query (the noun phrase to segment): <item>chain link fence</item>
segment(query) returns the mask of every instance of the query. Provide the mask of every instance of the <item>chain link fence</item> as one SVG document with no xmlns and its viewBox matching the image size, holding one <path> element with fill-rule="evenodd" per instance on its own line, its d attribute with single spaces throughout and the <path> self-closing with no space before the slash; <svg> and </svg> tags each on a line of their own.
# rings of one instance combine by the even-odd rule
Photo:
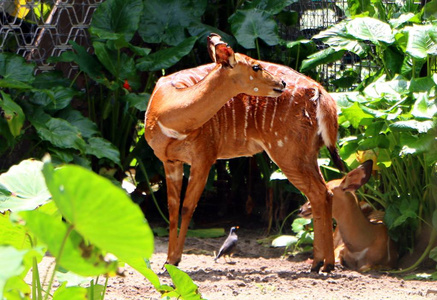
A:
<svg viewBox="0 0 437 300">
<path fill-rule="evenodd" d="M 15 53 L 23 56 L 26 60 L 35 62 L 37 66 L 36 72 L 41 72 L 54 69 L 56 65 L 47 63 L 47 59 L 52 56 L 55 57 L 60 56 L 63 52 L 73 49 L 69 41 L 74 41 L 79 44 L 86 47 L 90 47 L 88 32 L 89 25 L 93 14 L 96 8 L 103 0 L 52 0 L 44 1 L 22 0 L 0 0 L 0 51 L 6 51 Z M 68 64 L 61 67 L 65 74 L 70 77 L 77 68 L 76 64 Z"/>
</svg>

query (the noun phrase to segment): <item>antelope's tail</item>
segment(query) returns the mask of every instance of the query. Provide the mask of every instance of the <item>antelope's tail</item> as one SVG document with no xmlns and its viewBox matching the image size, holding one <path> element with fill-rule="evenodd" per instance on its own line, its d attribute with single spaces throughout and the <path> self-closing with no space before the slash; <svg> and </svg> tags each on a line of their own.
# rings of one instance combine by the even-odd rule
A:
<svg viewBox="0 0 437 300">
<path fill-rule="evenodd" d="M 344 171 L 344 166 L 340 156 L 339 157 L 338 149 L 336 146 L 338 129 L 337 112 L 337 108 L 335 100 L 331 97 L 327 91 L 323 89 L 320 89 L 319 94 L 317 110 L 318 132 L 327 148 L 335 165 L 340 171 Z"/>
</svg>

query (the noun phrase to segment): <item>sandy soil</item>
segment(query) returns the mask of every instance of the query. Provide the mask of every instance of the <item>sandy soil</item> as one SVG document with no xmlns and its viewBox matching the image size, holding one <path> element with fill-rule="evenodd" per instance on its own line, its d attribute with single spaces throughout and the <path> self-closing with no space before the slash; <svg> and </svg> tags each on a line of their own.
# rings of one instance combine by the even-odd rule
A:
<svg viewBox="0 0 437 300">
<path fill-rule="evenodd" d="M 217 251 L 225 238 L 207 239 L 187 238 L 186 250 L 179 268 L 189 274 L 198 287 L 203 297 L 207 299 L 255 299 L 259 300 L 266 299 L 437 299 L 437 282 L 428 281 L 406 280 L 399 276 L 395 276 L 380 272 L 372 272 L 363 274 L 345 269 L 338 265 L 332 274 L 314 274 L 309 272 L 310 262 L 306 256 L 282 259 L 283 249 L 265 247 L 256 243 L 257 232 L 240 230 L 238 251 L 232 259 L 233 263 L 226 263 L 223 259 L 213 262 L 213 251 Z M 117 277 L 110 279 L 106 299 L 110 300 L 131 299 L 160 299 L 159 293 L 138 273 L 128 267 L 125 273 L 125 277 Z M 153 270 L 158 273 L 162 283 L 171 284 L 170 277 L 161 269 L 166 258 L 167 238 L 155 238 L 155 253 L 151 260 Z"/>
</svg>

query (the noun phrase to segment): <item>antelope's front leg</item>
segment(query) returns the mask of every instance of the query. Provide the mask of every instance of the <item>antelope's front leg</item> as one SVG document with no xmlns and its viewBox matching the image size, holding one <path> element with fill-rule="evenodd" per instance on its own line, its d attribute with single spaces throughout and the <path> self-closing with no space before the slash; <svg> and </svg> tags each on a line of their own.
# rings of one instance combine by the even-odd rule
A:
<svg viewBox="0 0 437 300">
<path fill-rule="evenodd" d="M 178 256 L 176 251 L 177 245 L 177 233 L 179 216 L 180 200 L 181 189 L 182 185 L 183 173 L 183 164 L 179 162 L 165 162 L 164 167 L 166 176 L 167 192 L 167 196 L 169 215 L 169 240 L 167 260 L 166 263 L 174 265 L 178 264 L 180 260 L 180 256 Z"/>
<path fill-rule="evenodd" d="M 177 243 L 176 256 L 179 261 L 181 260 L 183 250 L 187 232 L 189 224 L 200 197 L 204 189 L 212 163 L 209 163 L 202 159 L 198 159 L 197 163 L 192 165 L 190 171 L 190 176 L 189 181 L 182 208 L 181 215 L 182 220 Z"/>
</svg>

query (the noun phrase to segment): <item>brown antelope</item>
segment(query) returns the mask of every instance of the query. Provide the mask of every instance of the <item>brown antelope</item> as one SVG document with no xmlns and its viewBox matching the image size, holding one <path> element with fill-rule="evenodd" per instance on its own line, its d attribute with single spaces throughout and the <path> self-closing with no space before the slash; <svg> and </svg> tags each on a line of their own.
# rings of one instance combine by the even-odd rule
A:
<svg viewBox="0 0 437 300">
<path fill-rule="evenodd" d="M 326 145 L 335 161 L 341 164 L 336 147 L 337 129 L 337 111 L 335 102 L 319 83 L 287 67 L 256 60 L 234 51 L 223 42 L 218 35 L 212 34 L 208 39 L 209 54 L 215 63 L 181 71 L 159 79 L 149 101 L 145 122 L 145 137 L 159 159 L 163 162 L 166 175 L 170 228 L 167 263 L 176 265 L 180 262 L 189 223 L 205 185 L 211 167 L 217 159 L 225 159 L 244 156 L 251 156 L 264 150 L 282 170 L 289 180 L 309 198 L 313 207 L 315 234 L 313 271 L 318 272 L 323 264 L 323 271 L 330 272 L 334 267 L 334 260 L 332 234 L 331 198 L 317 163 L 318 151 L 322 145 Z M 179 235 L 177 231 L 183 170 L 183 163 L 191 165 L 190 177 L 181 212 L 182 218 Z"/>
<path fill-rule="evenodd" d="M 367 205 L 359 203 L 354 192 L 368 181 L 371 175 L 373 162 L 368 160 L 354 170 L 348 173 L 344 178 L 328 181 L 327 186 L 333 192 L 332 214 L 337 223 L 337 227 L 333 235 L 336 259 L 343 265 L 355 270 L 366 271 L 373 269 L 389 269 L 395 267 L 398 257 L 397 251 L 394 243 L 390 238 L 386 227 L 381 221 L 381 213 L 378 211 L 369 210 Z M 312 208 L 310 203 L 307 202 L 301 209 L 301 216 L 306 217 L 310 217 Z"/>
</svg>

